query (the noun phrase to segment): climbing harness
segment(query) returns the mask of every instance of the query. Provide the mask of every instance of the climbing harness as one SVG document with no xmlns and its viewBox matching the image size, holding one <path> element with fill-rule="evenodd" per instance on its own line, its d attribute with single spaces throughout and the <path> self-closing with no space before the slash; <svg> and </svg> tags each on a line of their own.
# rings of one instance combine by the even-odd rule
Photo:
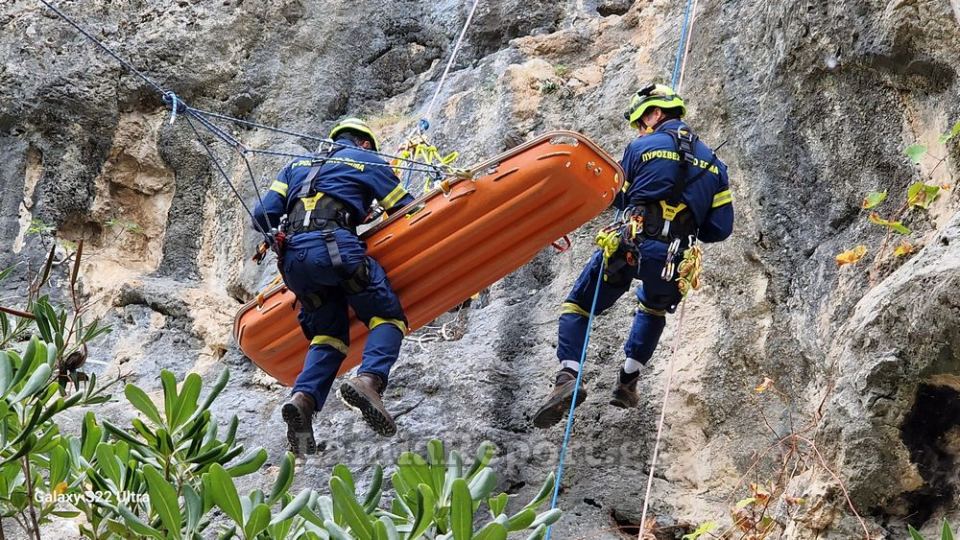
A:
<svg viewBox="0 0 960 540">
<path fill-rule="evenodd" d="M 636 274 L 636 269 L 640 261 L 640 256 L 638 239 L 643 229 L 643 216 L 636 214 L 626 215 L 625 220 L 619 220 L 603 228 L 596 236 L 595 243 L 601 248 L 603 255 L 603 260 L 606 270 L 603 275 L 603 281 L 616 286 L 627 285 Z"/>
</svg>

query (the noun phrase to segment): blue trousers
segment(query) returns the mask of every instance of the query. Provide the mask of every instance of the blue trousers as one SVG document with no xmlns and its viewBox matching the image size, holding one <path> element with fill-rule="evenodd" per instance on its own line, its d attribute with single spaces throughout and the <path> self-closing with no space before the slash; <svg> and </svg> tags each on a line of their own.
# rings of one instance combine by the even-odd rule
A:
<svg viewBox="0 0 960 540">
<path fill-rule="evenodd" d="M 369 283 L 360 293 L 348 294 L 338 285 L 344 277 L 333 267 L 326 244 L 319 233 L 306 233 L 296 236 L 286 249 L 283 260 L 283 274 L 286 285 L 300 300 L 299 322 L 305 335 L 311 342 L 305 359 L 304 368 L 294 384 L 293 392 L 305 392 L 313 397 L 318 411 L 322 408 L 349 347 L 349 305 L 370 330 L 363 353 L 359 373 L 371 373 L 377 375 L 386 383 L 392 366 L 396 362 L 406 327 L 406 321 L 401 304 L 391 287 L 384 270 L 376 260 L 366 255 L 366 246 L 350 230 L 338 229 L 335 233 L 335 240 L 343 262 L 343 269 L 350 275 L 362 264 L 368 265 Z"/>
<path fill-rule="evenodd" d="M 626 266 L 614 274 L 607 273 L 607 279 L 600 284 L 595 314 L 599 315 L 612 306 L 630 287 L 633 279 L 642 280 L 635 292 L 639 305 L 624 349 L 626 356 L 645 364 L 652 356 L 665 326 L 665 314 L 674 312 L 682 297 L 674 280 L 666 281 L 660 277 L 667 254 L 667 244 L 656 240 L 645 240 L 640 246 L 640 262 L 638 266 Z M 589 313 L 592 303 L 602 261 L 602 252 L 598 250 L 591 258 L 576 281 L 563 306 L 559 322 L 557 356 L 560 361 L 580 361 L 584 345 Z"/>
</svg>

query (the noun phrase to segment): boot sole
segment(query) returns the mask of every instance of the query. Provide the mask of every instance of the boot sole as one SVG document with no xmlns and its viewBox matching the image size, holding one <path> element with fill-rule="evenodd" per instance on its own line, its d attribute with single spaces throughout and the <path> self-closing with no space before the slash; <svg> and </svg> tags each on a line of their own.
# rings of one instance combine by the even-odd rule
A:
<svg viewBox="0 0 960 540">
<path fill-rule="evenodd" d="M 287 425 L 287 440 L 290 447 L 295 454 L 308 454 L 316 454 L 316 443 L 312 428 L 312 424 L 309 419 L 305 419 L 301 413 L 300 409 L 291 403 L 285 403 L 282 407 L 281 413 L 284 421 Z"/>
<path fill-rule="evenodd" d="M 344 382 L 339 388 L 337 392 L 338 397 L 345 405 L 361 414 L 364 420 L 374 431 L 380 435 L 388 437 L 394 436 L 397 430 L 392 418 L 386 416 L 371 403 L 364 395 L 359 392 L 348 382 Z"/>
<path fill-rule="evenodd" d="M 573 386 L 572 384 L 570 390 L 566 393 L 551 400 L 542 406 L 534 416 L 533 421 L 534 426 L 541 429 L 547 428 L 554 425 L 562 419 L 564 415 L 569 409 L 572 401 L 573 391 Z M 577 394 L 577 408 L 586 400 L 587 393 L 585 388 L 581 388 Z"/>
</svg>

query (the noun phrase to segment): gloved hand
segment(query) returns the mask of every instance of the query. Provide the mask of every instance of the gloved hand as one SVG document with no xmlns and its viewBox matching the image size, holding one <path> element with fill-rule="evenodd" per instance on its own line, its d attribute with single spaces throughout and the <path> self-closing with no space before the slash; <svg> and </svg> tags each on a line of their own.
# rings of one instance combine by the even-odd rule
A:
<svg viewBox="0 0 960 540">
<path fill-rule="evenodd" d="M 605 228 L 598 232 L 595 239 L 595 244 L 603 250 L 604 263 L 607 264 L 609 260 L 617 251 L 620 245 L 621 235 L 621 231 L 619 225 L 612 225 Z"/>
</svg>

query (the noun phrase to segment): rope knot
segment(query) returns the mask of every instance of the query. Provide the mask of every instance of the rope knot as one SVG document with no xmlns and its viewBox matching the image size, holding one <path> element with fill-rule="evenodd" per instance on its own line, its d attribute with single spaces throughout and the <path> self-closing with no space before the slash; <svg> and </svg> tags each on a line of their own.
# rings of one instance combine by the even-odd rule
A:
<svg viewBox="0 0 960 540">
<path fill-rule="evenodd" d="M 178 113 L 185 113 L 189 107 L 172 91 L 168 91 L 163 94 L 162 101 L 171 108 L 171 113 L 170 124 L 172 125 L 175 121 Z"/>
</svg>

